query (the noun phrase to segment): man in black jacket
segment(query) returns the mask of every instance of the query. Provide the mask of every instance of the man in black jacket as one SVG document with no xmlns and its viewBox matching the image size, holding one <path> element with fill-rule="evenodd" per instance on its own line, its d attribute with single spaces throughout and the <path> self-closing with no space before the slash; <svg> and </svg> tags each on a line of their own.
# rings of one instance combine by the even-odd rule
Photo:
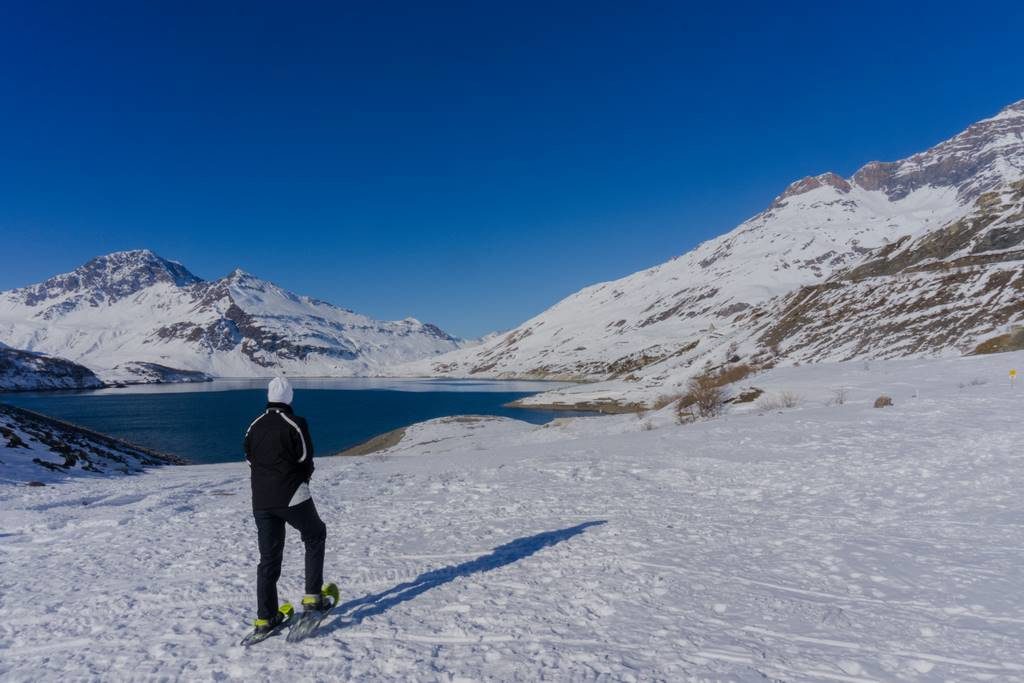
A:
<svg viewBox="0 0 1024 683">
<path fill-rule="evenodd" d="M 300 532 L 305 548 L 305 596 L 301 602 L 305 609 L 325 609 L 325 600 L 322 594 L 326 528 L 318 514 L 309 490 L 309 483 L 313 470 L 313 446 L 305 419 L 294 414 L 291 406 L 293 391 L 287 379 L 279 377 L 271 381 L 268 388 L 268 403 L 265 411 L 250 424 L 244 439 L 244 450 L 251 469 L 251 479 L 253 514 L 257 528 L 260 559 L 257 571 L 257 588 L 258 616 L 255 624 L 257 632 L 272 630 L 284 617 L 278 610 L 277 582 L 280 576 L 285 537 L 285 523 L 289 524 Z"/>
</svg>

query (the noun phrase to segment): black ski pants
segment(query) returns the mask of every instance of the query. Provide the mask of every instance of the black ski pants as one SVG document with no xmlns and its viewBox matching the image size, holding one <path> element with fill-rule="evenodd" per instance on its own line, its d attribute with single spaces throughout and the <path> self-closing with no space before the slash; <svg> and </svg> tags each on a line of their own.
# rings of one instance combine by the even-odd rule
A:
<svg viewBox="0 0 1024 683">
<path fill-rule="evenodd" d="M 311 595 L 319 594 L 323 584 L 323 570 L 326 535 L 326 526 L 319 516 L 311 498 L 296 506 L 253 511 L 257 529 L 260 560 L 257 570 L 257 587 L 258 619 L 270 619 L 278 610 L 277 582 L 280 576 L 285 539 L 285 527 L 286 523 L 300 532 L 305 548 L 305 593 Z"/>
</svg>

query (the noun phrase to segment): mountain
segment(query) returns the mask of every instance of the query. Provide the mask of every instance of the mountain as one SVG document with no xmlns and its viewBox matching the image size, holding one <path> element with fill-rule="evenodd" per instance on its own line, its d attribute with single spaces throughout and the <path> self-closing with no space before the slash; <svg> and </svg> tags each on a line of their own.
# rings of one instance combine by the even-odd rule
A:
<svg viewBox="0 0 1024 683">
<path fill-rule="evenodd" d="M 648 402 L 659 393 L 677 390 L 697 368 L 736 359 L 755 360 L 761 364 L 970 352 L 990 338 L 1015 338 L 1015 325 L 1022 321 L 1021 294 L 1024 233 L 1020 182 L 1024 175 L 1024 101 L 1020 101 L 928 150 L 897 162 L 870 162 L 848 178 L 829 172 L 795 181 L 763 211 L 732 230 L 668 262 L 617 280 L 586 287 L 501 337 L 475 347 L 407 366 L 398 371 L 464 376 L 571 379 L 602 382 L 531 400 L 572 403 L 633 398 Z"/>
<path fill-rule="evenodd" d="M 874 252 L 855 267 L 842 270 L 820 284 L 804 287 L 764 310 L 771 322 L 755 329 L 759 342 L 796 361 L 845 360 L 855 358 L 978 353 L 1024 348 L 1024 335 L 1020 323 L 1024 322 L 1024 179 L 979 196 L 966 216 L 917 237 L 905 236 Z"/>
<path fill-rule="evenodd" d="M 433 325 L 410 318 L 391 322 L 380 321 L 328 303 L 292 293 L 238 269 L 217 281 L 203 281 L 178 263 L 160 257 L 146 249 L 99 256 L 73 271 L 30 286 L 0 293 L 0 340 L 15 348 L 56 355 L 84 365 L 111 381 L 148 381 L 152 378 L 203 378 L 195 373 L 237 377 L 265 376 L 280 372 L 301 376 L 345 376 L 373 374 L 389 365 L 458 349 L 461 341 Z"/>
<path fill-rule="evenodd" d="M 103 387 L 103 383 L 91 370 L 68 360 L 11 348 L 0 343 L 0 391 L 46 390 L 53 389 L 91 389 Z"/>
</svg>

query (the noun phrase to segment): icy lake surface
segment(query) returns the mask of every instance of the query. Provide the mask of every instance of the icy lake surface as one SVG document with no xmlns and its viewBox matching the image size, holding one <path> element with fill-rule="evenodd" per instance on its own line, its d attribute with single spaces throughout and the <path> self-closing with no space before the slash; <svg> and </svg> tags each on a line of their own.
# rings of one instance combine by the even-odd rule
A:
<svg viewBox="0 0 1024 683">
<path fill-rule="evenodd" d="M 219 380 L 200 384 L 150 385 L 80 392 L 0 393 L 0 401 L 24 407 L 164 452 L 185 457 L 197 463 L 229 462 L 241 458 L 241 440 L 246 427 L 265 405 L 265 380 Z M 550 382 L 521 382 L 437 380 L 347 379 L 295 379 L 295 410 L 309 421 L 317 455 L 330 455 L 381 433 L 427 419 L 462 414 L 505 415 L 539 425 L 561 416 L 582 414 L 563 411 L 509 408 L 505 404 L 528 395 L 564 385 Z"/>
</svg>

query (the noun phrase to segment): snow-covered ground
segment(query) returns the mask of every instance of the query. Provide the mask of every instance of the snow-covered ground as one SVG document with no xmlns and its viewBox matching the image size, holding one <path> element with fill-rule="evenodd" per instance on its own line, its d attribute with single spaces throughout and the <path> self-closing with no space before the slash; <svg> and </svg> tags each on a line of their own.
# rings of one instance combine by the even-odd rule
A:
<svg viewBox="0 0 1024 683">
<path fill-rule="evenodd" d="M 326 573 L 342 587 L 344 610 L 328 620 L 317 637 L 291 647 L 280 636 L 246 651 L 237 646 L 253 619 L 256 549 L 245 464 L 165 468 L 134 476 L 54 480 L 48 487 L 0 486 L 0 673 L 3 680 L 165 679 L 623 680 L 1024 681 L 1024 421 L 1024 385 L 1010 387 L 1008 369 L 1024 369 L 1024 352 L 966 359 L 857 363 L 780 369 L 749 380 L 769 393 L 800 393 L 797 408 L 770 411 L 749 403 L 718 419 L 679 426 L 668 409 L 658 413 L 560 420 L 542 427 L 499 418 L 449 418 L 410 427 L 400 443 L 372 457 L 321 459 L 314 480 L 314 497 L 330 530 Z M 281 594 L 296 600 L 301 594 L 301 543 L 290 533 Z M 884 392 L 895 406 L 876 410 L 871 403 Z M 839 387 L 847 388 L 843 405 L 830 401 Z"/>
<path fill-rule="evenodd" d="M 112 474 L 139 474 L 145 472 L 147 467 L 168 464 L 184 464 L 183 459 L 154 451 L 31 411 L 0 403 L 0 492 L 14 485 L 52 483 L 67 479 L 69 475 L 75 477 L 102 477 Z"/>
</svg>

